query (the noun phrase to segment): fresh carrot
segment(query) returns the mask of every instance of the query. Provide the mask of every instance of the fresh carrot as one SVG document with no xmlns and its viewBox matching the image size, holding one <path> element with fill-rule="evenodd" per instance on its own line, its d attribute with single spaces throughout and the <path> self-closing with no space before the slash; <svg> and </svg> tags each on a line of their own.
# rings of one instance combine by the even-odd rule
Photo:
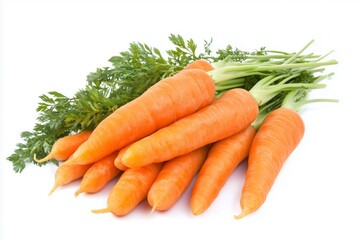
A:
<svg viewBox="0 0 360 240">
<path fill-rule="evenodd" d="M 191 114 L 208 105 L 215 99 L 215 85 L 213 80 L 205 71 L 197 69 L 189 69 L 181 71 L 173 76 L 163 79 L 148 89 L 144 94 L 119 108 L 105 119 L 96 127 L 91 136 L 86 142 L 79 147 L 77 151 L 73 154 L 73 158 L 65 164 L 87 164 L 98 160 L 114 151 L 119 150 L 127 145 L 148 135 L 186 116 Z"/>
<path fill-rule="evenodd" d="M 214 69 L 212 65 L 207 61 L 205 60 L 200 59 L 198 60 L 197 60 L 189 64 L 185 67 L 184 66 L 184 70 L 193 69 L 200 69 L 206 71 L 210 71 Z"/>
<path fill-rule="evenodd" d="M 129 148 L 130 144 L 120 150 L 118 153 L 118 154 L 115 159 L 114 162 L 115 167 L 116 167 L 121 170 L 124 171 L 127 169 L 127 166 L 123 165 L 125 164 L 122 164 L 121 160 L 126 150 Z"/>
<path fill-rule="evenodd" d="M 255 135 L 256 131 L 253 126 L 249 126 L 248 128 L 213 144 L 208 154 L 208 156 L 198 175 L 191 193 L 190 206 L 194 215 L 199 215 L 209 208 L 209 207 L 216 198 L 229 177 L 235 169 L 248 155 L 252 141 Z"/>
<path fill-rule="evenodd" d="M 119 152 L 114 152 L 106 157 L 94 163 L 86 172 L 81 181 L 79 189 L 75 192 L 75 196 L 79 196 L 78 195 L 83 192 L 90 193 L 95 193 L 99 191 L 105 187 L 107 183 L 108 183 L 118 175 L 121 173 L 121 170 L 114 166 L 114 160 Z"/>
<path fill-rule="evenodd" d="M 53 145 L 50 153 L 45 157 L 41 159 L 37 159 L 35 153 L 34 158 L 34 160 L 39 163 L 45 162 L 50 160 L 54 158 L 55 159 L 59 161 L 64 161 L 68 159 L 76 150 L 77 148 L 89 138 L 92 132 L 93 131 L 86 131 L 86 130 L 76 134 L 63 137 L 57 140 Z"/>
<path fill-rule="evenodd" d="M 299 114 L 295 111 L 285 107 L 281 107 L 269 113 L 261 125 L 254 139 L 250 150 L 248 162 L 248 167 L 242 192 L 240 203 L 242 210 L 241 214 L 234 216 L 238 219 L 243 217 L 255 211 L 263 204 L 283 165 L 286 160 L 299 144 L 304 134 L 305 129 L 303 121 Z"/>
<path fill-rule="evenodd" d="M 256 119 L 259 110 L 257 103 L 247 90 L 241 89 L 231 89 L 224 94 L 210 105 L 202 109 L 197 112 L 177 121 L 171 125 L 161 129 L 151 135 L 133 143 L 126 151 L 121 161 L 125 165 L 129 167 L 134 167 L 143 166 L 153 162 L 160 162 L 172 159 L 178 156 L 188 153 L 208 144 L 212 143 L 230 136 L 246 128 Z"/>
<path fill-rule="evenodd" d="M 120 216 L 126 215 L 134 209 L 139 203 L 145 199 L 162 166 L 162 163 L 154 163 L 143 167 L 131 169 L 127 169 L 120 177 L 118 181 L 109 194 L 107 202 L 107 208 L 95 210 L 92 210 L 92 212 L 97 213 L 102 213 L 111 212 L 115 215 Z"/>
<path fill-rule="evenodd" d="M 84 175 L 87 171 L 92 165 L 93 164 L 81 165 L 71 165 L 61 164 L 58 168 L 55 174 L 55 181 L 54 185 L 50 191 L 49 194 L 50 195 L 60 186 L 64 186 L 84 176 Z"/>
<path fill-rule="evenodd" d="M 187 154 L 177 157 L 165 163 L 148 193 L 147 198 L 149 205 L 152 206 L 152 211 L 157 210 L 166 210 L 170 208 L 174 205 L 190 184 L 194 177 L 201 167 L 205 160 L 210 146 L 208 145 Z"/>
</svg>

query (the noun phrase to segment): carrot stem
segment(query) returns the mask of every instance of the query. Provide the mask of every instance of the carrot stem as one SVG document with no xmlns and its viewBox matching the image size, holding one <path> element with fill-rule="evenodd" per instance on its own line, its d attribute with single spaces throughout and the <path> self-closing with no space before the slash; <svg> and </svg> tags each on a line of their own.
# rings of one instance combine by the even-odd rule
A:
<svg viewBox="0 0 360 240">
<path fill-rule="evenodd" d="M 315 41 L 311 40 L 297 52 L 291 53 L 281 51 L 267 50 L 262 49 L 258 54 L 252 54 L 246 55 L 245 61 L 239 61 L 233 62 L 226 59 L 218 62 L 212 63 L 214 69 L 207 72 L 214 80 L 216 87 L 216 98 L 222 96 L 224 92 L 237 87 L 248 89 L 261 107 L 274 100 L 276 97 L 283 98 L 282 95 L 286 94 L 290 91 L 297 89 L 311 90 L 325 87 L 327 85 L 317 83 L 322 80 L 330 77 L 333 73 L 317 77 L 313 74 L 323 72 L 325 66 L 337 64 L 336 60 L 323 61 L 324 58 L 330 55 L 334 51 L 331 51 L 323 55 L 316 55 L 312 53 L 304 54 L 305 50 Z"/>
<path fill-rule="evenodd" d="M 311 83 L 287 83 L 289 84 L 279 85 L 274 85 L 263 88 L 256 88 L 256 85 L 252 90 L 251 88 L 250 92 L 256 100 L 257 101 L 259 106 L 263 105 L 275 97 L 279 92 L 288 91 L 301 88 L 302 89 L 314 89 L 325 88 L 326 86 L 325 84 Z"/>
</svg>

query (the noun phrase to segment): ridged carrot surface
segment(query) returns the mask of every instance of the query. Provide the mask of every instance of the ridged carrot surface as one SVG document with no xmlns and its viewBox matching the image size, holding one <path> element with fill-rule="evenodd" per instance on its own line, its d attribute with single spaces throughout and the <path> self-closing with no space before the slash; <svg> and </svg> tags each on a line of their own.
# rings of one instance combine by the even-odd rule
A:
<svg viewBox="0 0 360 240">
<path fill-rule="evenodd" d="M 257 103 L 248 91 L 241 89 L 231 89 L 210 105 L 200 110 L 195 113 L 181 119 L 170 125 L 159 130 L 153 134 L 138 141 L 133 143 L 126 151 L 121 161 L 125 165 L 129 167 L 136 167 L 146 165 L 150 163 L 166 161 L 187 153 L 206 145 L 228 137 L 248 127 L 256 118 L 259 111 Z"/>
<path fill-rule="evenodd" d="M 212 203 L 216 198 L 224 185 L 237 166 L 248 156 L 251 144 L 256 132 L 252 126 L 249 126 L 248 128 L 220 141 L 214 143 L 209 152 L 207 158 L 198 175 L 191 193 L 190 206 L 194 215 L 200 215 L 209 208 Z"/>
<path fill-rule="evenodd" d="M 93 210 L 94 213 L 102 213 L 111 212 L 115 215 L 120 216 L 126 215 L 132 211 L 139 203 L 145 199 L 147 195 L 149 190 L 156 178 L 162 166 L 160 162 L 142 167 L 133 169 L 127 169 L 120 177 L 118 181 L 109 194 L 106 208 L 97 210 Z"/>
<path fill-rule="evenodd" d="M 68 184 L 76 180 L 81 178 L 92 165 L 93 164 L 81 165 L 69 165 L 61 164 L 58 168 L 55 174 L 55 181 L 54 185 L 50 191 L 49 194 L 50 196 L 59 186 L 63 186 Z"/>
<path fill-rule="evenodd" d="M 205 160 L 210 146 L 208 145 L 189 153 L 178 157 L 166 162 L 162 168 L 155 181 L 149 191 L 147 197 L 148 202 L 150 206 L 152 206 L 153 210 L 166 210 L 170 208 L 174 205 L 184 192 L 190 184 L 194 177 L 201 167 Z"/>
<path fill-rule="evenodd" d="M 248 168 L 242 192 L 240 203 L 243 213 L 234 217 L 241 218 L 255 211 L 263 204 L 281 169 L 284 163 L 299 144 L 304 134 L 305 130 L 303 121 L 298 113 L 288 108 L 278 108 L 270 113 L 265 119 L 259 129 L 254 139 L 250 150 L 248 162 Z"/>
<path fill-rule="evenodd" d="M 81 181 L 79 189 L 75 192 L 75 196 L 79 196 L 78 195 L 83 192 L 88 193 L 95 193 L 99 191 L 105 187 L 107 183 L 108 183 L 118 175 L 121 173 L 121 170 L 114 166 L 114 160 L 118 154 L 118 152 L 114 152 L 106 157 L 94 163 L 86 172 Z"/>
</svg>

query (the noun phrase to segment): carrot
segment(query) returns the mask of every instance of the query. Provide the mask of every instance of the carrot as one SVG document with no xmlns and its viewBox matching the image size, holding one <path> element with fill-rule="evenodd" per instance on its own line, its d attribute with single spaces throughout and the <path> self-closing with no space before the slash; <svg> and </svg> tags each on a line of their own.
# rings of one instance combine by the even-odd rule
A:
<svg viewBox="0 0 360 240">
<path fill-rule="evenodd" d="M 255 135 L 256 131 L 253 126 L 249 126 L 248 128 L 220 141 L 214 143 L 209 152 L 207 158 L 198 175 L 191 193 L 190 206 L 194 215 L 199 215 L 209 208 L 209 207 L 216 198 L 229 177 L 235 169 L 248 155 L 252 141 Z"/>
<path fill-rule="evenodd" d="M 114 166 L 114 160 L 119 152 L 114 152 L 106 157 L 94 163 L 86 172 L 81 181 L 79 189 L 75 192 L 75 196 L 79 196 L 78 195 L 83 192 L 90 193 L 95 193 L 99 191 L 105 187 L 107 183 L 120 174 L 121 170 Z"/>
<path fill-rule="evenodd" d="M 209 71 L 214 69 L 212 65 L 208 62 L 205 60 L 200 59 L 198 60 L 197 60 L 191 63 L 184 67 L 184 70 L 193 69 L 200 69 L 205 71 Z"/>
<path fill-rule="evenodd" d="M 107 204 L 107 208 L 95 210 L 92 210 L 92 212 L 97 213 L 101 213 L 112 212 L 114 215 L 121 216 L 127 215 L 130 212 L 142 201 L 146 198 L 149 190 L 156 178 L 162 166 L 162 163 L 155 163 L 143 167 L 131 169 L 127 169 L 121 176 L 116 184 L 112 189 L 108 197 Z"/>
<path fill-rule="evenodd" d="M 58 168 L 55 174 L 55 181 L 54 185 L 50 191 L 49 194 L 50 195 L 60 186 L 64 186 L 82 177 L 86 172 L 92 165 L 93 164 L 81 165 L 71 165 L 61 164 Z"/>
<path fill-rule="evenodd" d="M 123 164 L 122 164 L 121 160 L 125 152 L 128 148 L 130 145 L 130 144 L 120 150 L 118 153 L 118 154 L 115 159 L 114 162 L 115 167 L 116 167 L 121 170 L 125 171 L 127 168 L 128 167 Z"/>
<path fill-rule="evenodd" d="M 186 189 L 189 186 L 195 175 L 198 172 L 205 160 L 210 146 L 208 145 L 206 146 L 184 155 L 173 159 L 165 163 L 148 193 L 147 198 L 149 205 L 152 206 L 152 211 L 157 210 L 166 210 L 172 207 L 177 201 Z"/>
<path fill-rule="evenodd" d="M 144 94 L 119 108 L 102 121 L 95 129 L 89 139 L 83 144 L 78 149 L 73 155 L 73 158 L 65 164 L 87 164 L 98 160 L 114 151 L 119 150 L 127 145 L 152 133 L 186 116 L 191 114 L 208 105 L 215 99 L 215 85 L 213 80 L 205 71 L 196 69 L 189 69 L 181 71 L 173 76 L 163 79 L 148 89 Z"/>
<path fill-rule="evenodd" d="M 68 159 L 76 150 L 77 148 L 89 138 L 92 132 L 93 131 L 83 131 L 81 132 L 76 134 L 63 137 L 58 139 L 53 145 L 50 153 L 45 157 L 41 159 L 37 159 L 35 153 L 34 158 L 34 160 L 39 163 L 40 163 L 51 160 L 53 158 L 59 161 L 64 161 Z"/>
<path fill-rule="evenodd" d="M 304 124 L 299 114 L 295 111 L 289 108 L 281 107 L 269 113 L 269 115 L 265 118 L 254 139 L 250 150 L 248 162 L 248 167 L 242 192 L 240 203 L 242 210 L 241 214 L 234 216 L 238 219 L 243 217 L 257 210 L 264 202 L 270 190 L 284 163 L 300 142 L 304 134 L 305 129 Z"/>
<path fill-rule="evenodd" d="M 171 125 L 163 128 L 151 135 L 133 143 L 126 151 L 121 161 L 125 165 L 129 167 L 134 167 L 143 166 L 155 162 L 162 162 L 187 153 L 206 145 L 230 136 L 247 127 L 256 119 L 259 110 L 256 102 L 249 92 L 243 89 L 232 89 L 224 93 L 220 98 L 216 100 L 210 105 L 202 109 L 197 112 L 177 121 Z"/>
</svg>

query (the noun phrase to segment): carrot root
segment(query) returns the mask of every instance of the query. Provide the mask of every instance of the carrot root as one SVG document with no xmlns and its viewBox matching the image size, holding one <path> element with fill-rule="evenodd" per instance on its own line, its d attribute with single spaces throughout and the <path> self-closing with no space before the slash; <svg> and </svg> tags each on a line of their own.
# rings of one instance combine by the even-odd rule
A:
<svg viewBox="0 0 360 240">
<path fill-rule="evenodd" d="M 54 185 L 51 189 L 48 194 L 49 196 L 60 186 L 58 184 L 54 184 Z"/>
<path fill-rule="evenodd" d="M 74 193 L 75 197 L 78 197 L 79 195 L 79 194 L 83 193 L 82 189 L 80 188 Z"/>
<path fill-rule="evenodd" d="M 52 154 L 50 154 L 45 157 L 41 159 L 37 159 L 36 154 L 37 153 L 35 153 L 33 158 L 35 162 L 40 163 L 42 163 L 48 161 L 53 158 Z"/>
<path fill-rule="evenodd" d="M 149 214 L 149 215 L 156 211 L 157 205 L 159 204 L 155 203 L 154 203 L 152 208 Z"/>
<path fill-rule="evenodd" d="M 250 211 L 248 209 L 244 208 L 240 214 L 236 215 L 234 215 L 235 220 L 236 219 L 240 219 L 244 217 L 250 213 Z"/>
<path fill-rule="evenodd" d="M 91 210 L 93 213 L 98 214 L 103 213 L 107 213 L 111 212 L 109 208 L 103 208 L 101 209 L 97 209 Z"/>
</svg>

